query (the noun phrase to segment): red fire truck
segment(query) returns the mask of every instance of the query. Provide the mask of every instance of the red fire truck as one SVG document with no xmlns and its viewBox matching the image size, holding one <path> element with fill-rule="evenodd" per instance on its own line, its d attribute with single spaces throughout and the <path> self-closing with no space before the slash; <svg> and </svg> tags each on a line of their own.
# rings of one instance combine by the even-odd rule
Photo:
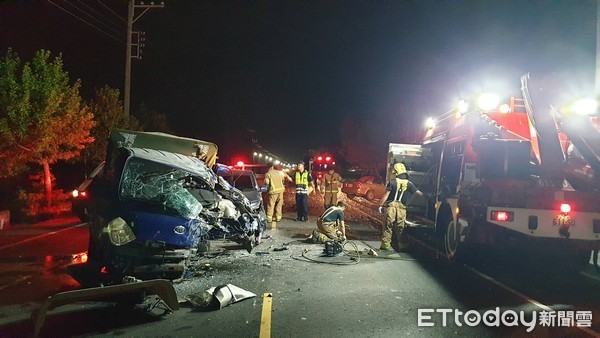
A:
<svg viewBox="0 0 600 338">
<path fill-rule="evenodd" d="M 331 152 L 319 152 L 310 158 L 310 171 L 314 181 L 316 181 L 315 184 L 320 181 L 325 173 L 333 167 L 334 169 L 337 164 L 336 159 Z"/>
<path fill-rule="evenodd" d="M 428 170 L 420 169 L 421 188 L 435 198 L 422 213 L 413 215 L 414 226 L 407 231 L 416 237 L 426 238 L 450 258 L 479 249 L 491 248 L 524 252 L 528 250 L 534 252 L 534 256 L 560 258 L 573 266 L 589 262 L 591 250 L 600 247 L 600 178 L 594 173 L 600 173 L 600 132 L 595 117 L 577 114 L 577 104 L 557 111 L 539 88 L 530 92 L 531 80 L 527 74 L 521 79 L 523 99 L 513 98 L 506 104 L 499 105 L 499 100 L 489 95 L 479 96 L 479 108 L 469 110 L 465 102 L 438 118 L 430 125 L 422 144 L 415 146 L 391 144 L 388 159 L 388 168 L 397 162 L 405 162 L 409 170 L 413 162 Z"/>
</svg>

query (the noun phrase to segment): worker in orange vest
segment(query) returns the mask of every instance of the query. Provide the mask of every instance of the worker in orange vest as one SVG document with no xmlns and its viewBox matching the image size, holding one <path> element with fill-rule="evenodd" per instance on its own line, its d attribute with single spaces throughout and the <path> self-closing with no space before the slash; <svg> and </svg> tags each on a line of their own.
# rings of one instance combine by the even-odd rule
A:
<svg viewBox="0 0 600 338">
<path fill-rule="evenodd" d="M 335 169 L 332 165 L 327 172 L 323 175 L 320 186 L 321 186 L 321 190 L 324 194 L 324 208 L 326 211 L 329 207 L 337 205 L 337 196 L 340 188 L 339 184 L 343 181 L 341 177 L 336 171 L 335 173 Z"/>
</svg>

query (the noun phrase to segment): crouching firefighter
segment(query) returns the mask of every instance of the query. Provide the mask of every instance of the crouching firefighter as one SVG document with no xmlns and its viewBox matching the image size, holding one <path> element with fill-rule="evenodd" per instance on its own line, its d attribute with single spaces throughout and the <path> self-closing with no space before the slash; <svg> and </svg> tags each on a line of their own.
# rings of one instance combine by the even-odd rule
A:
<svg viewBox="0 0 600 338">
<path fill-rule="evenodd" d="M 401 251 L 408 249 L 408 240 L 404 231 L 406 224 L 406 206 L 411 199 L 411 195 L 415 195 L 425 196 L 409 179 L 409 176 L 403 163 L 395 163 L 391 173 L 396 176 L 388 181 L 386 187 L 386 191 L 380 202 L 379 212 L 381 215 L 383 207 L 387 207 L 385 221 L 381 239 L 381 243 L 380 250 L 389 250 L 393 247 L 391 246 L 393 229 L 397 232 L 398 237 L 398 249 Z"/>
<path fill-rule="evenodd" d="M 317 220 L 317 230 L 314 230 L 310 238 L 313 243 L 324 243 L 330 240 L 339 240 L 344 241 L 346 240 L 344 219 L 344 212 L 346 205 L 344 201 L 340 201 L 334 206 L 332 206 L 325 210 L 321 216 Z"/>
</svg>

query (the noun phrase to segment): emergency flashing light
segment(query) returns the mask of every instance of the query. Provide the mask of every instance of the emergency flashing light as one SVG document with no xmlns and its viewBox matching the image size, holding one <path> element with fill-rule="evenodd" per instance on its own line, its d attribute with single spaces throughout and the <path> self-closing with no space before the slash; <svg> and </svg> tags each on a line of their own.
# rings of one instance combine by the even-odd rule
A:
<svg viewBox="0 0 600 338">
<path fill-rule="evenodd" d="M 244 166 L 244 162 L 242 161 L 238 161 L 236 164 L 237 166 L 242 167 Z"/>
<path fill-rule="evenodd" d="M 328 162 L 331 161 L 331 157 L 329 156 L 328 156 L 324 159 Z"/>
<path fill-rule="evenodd" d="M 480 109 L 485 110 L 493 110 L 497 108 L 499 104 L 500 100 L 498 95 L 494 94 L 486 93 L 479 95 L 478 101 L 478 105 Z"/>
<path fill-rule="evenodd" d="M 456 111 L 455 115 L 454 115 L 457 120 L 461 118 L 462 114 L 462 112 L 460 111 Z"/>
<path fill-rule="evenodd" d="M 263 155 L 259 153 L 258 156 L 258 157 L 262 157 Z"/>
<path fill-rule="evenodd" d="M 322 159 L 322 156 L 321 156 L 317 157 L 318 162 L 319 161 L 322 161 L 323 157 Z"/>
<path fill-rule="evenodd" d="M 72 192 L 72 196 L 75 198 L 77 198 L 79 195 L 79 191 L 77 190 L 73 190 Z"/>
<path fill-rule="evenodd" d="M 85 197 L 86 195 L 86 191 L 82 191 L 84 192 L 81 192 L 81 196 Z"/>
<path fill-rule="evenodd" d="M 567 214 L 567 213 L 571 212 L 571 208 L 570 204 L 564 203 L 563 202 L 560 206 L 560 210 L 563 214 Z"/>
<path fill-rule="evenodd" d="M 256 156 L 259 154 L 256 152 L 254 152 L 253 155 Z"/>
<path fill-rule="evenodd" d="M 507 104 L 503 104 L 499 106 L 499 110 L 501 113 L 505 113 L 505 114 L 510 112 L 510 106 Z"/>
</svg>

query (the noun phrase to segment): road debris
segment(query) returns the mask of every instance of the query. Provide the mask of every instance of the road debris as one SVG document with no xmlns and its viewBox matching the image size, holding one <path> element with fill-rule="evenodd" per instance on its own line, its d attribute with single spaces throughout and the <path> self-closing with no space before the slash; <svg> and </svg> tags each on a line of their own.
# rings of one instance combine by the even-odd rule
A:
<svg viewBox="0 0 600 338">
<path fill-rule="evenodd" d="M 212 287 L 202 292 L 185 296 L 185 300 L 197 307 L 207 309 L 220 309 L 230 304 L 249 298 L 256 297 L 256 294 L 245 290 L 231 284 Z"/>
</svg>

